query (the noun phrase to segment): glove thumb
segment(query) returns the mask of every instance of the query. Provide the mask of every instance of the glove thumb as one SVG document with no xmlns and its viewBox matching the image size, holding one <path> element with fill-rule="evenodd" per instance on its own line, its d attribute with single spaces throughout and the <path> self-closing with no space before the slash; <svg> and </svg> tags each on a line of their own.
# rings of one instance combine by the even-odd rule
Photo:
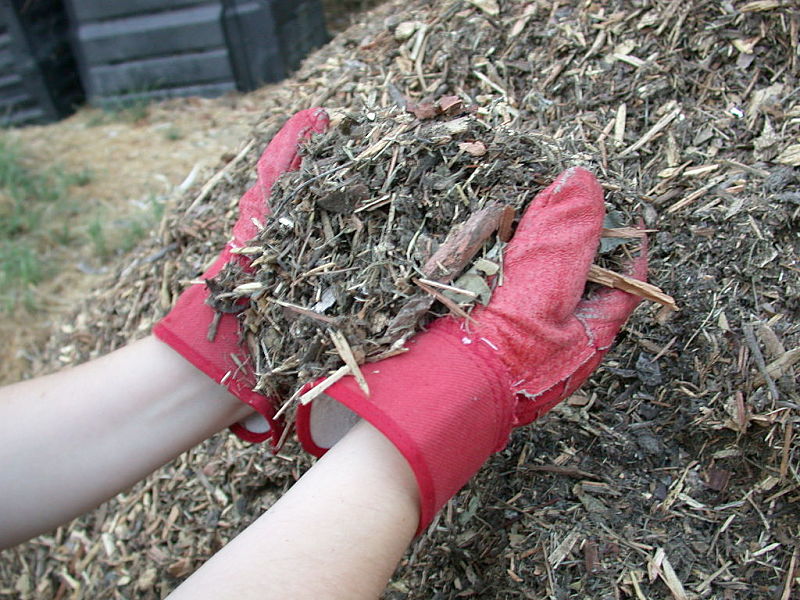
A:
<svg viewBox="0 0 800 600">
<path fill-rule="evenodd" d="M 610 347 L 616 335 L 627 320 L 642 298 L 633 294 L 618 289 L 604 288 L 589 298 L 579 302 L 575 312 L 576 317 L 583 322 L 593 345 L 599 350 L 604 351 Z M 640 281 L 646 281 L 648 265 L 648 241 L 646 235 L 642 239 L 639 255 L 627 264 L 625 270 L 626 274 Z"/>
</svg>

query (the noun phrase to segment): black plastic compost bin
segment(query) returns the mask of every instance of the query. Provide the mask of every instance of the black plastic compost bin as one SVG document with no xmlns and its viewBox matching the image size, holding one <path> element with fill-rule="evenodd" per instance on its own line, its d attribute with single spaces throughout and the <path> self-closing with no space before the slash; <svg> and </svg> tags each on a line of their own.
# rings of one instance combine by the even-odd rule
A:
<svg viewBox="0 0 800 600">
<path fill-rule="evenodd" d="M 168 2 L 149 0 L 119 0 L 104 2 L 96 0 L 65 0 L 72 24 L 73 44 L 83 83 L 90 101 L 96 104 L 121 103 L 148 98 L 193 95 L 214 96 L 233 90 L 251 90 L 265 83 L 279 81 L 295 68 L 309 51 L 328 40 L 320 1 L 295 2 L 259 0 L 175 0 Z"/>
<path fill-rule="evenodd" d="M 68 20 L 61 0 L 4 0 L 0 5 L 0 126 L 47 122 L 58 119 L 70 113 L 84 98 L 68 39 Z"/>
</svg>

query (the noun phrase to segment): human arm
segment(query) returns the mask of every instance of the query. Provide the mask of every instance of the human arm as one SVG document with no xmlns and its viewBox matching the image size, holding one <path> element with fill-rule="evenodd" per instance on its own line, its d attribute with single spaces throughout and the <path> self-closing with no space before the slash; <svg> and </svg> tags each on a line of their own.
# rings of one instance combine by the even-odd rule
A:
<svg viewBox="0 0 800 600">
<path fill-rule="evenodd" d="M 352 377 L 341 379 L 310 403 L 298 407 L 296 428 L 301 442 L 312 454 L 322 455 L 350 425 L 353 414 L 368 421 L 392 441 L 413 469 L 420 491 L 421 507 L 420 532 L 429 524 L 438 510 L 465 484 L 491 454 L 504 448 L 512 429 L 531 423 L 576 390 L 598 366 L 640 298 L 608 287 L 586 295 L 587 276 L 599 245 L 604 215 L 603 190 L 593 175 L 584 169 L 572 168 L 564 172 L 529 204 L 502 256 L 502 283 L 496 280 L 490 303 L 472 309 L 469 320 L 443 316 L 407 342 L 404 353 L 361 367 L 370 393 L 366 394 Z M 628 271 L 634 278 L 645 279 L 647 266 L 645 238 L 638 256 L 629 260 Z"/>
<path fill-rule="evenodd" d="M 97 359 L 65 371 L 0 388 L 0 548 L 9 547 L 53 528 L 91 509 L 129 487 L 157 468 L 218 431 L 246 417 L 252 410 L 202 373 L 164 343 L 151 336 Z"/>
<path fill-rule="evenodd" d="M 204 284 L 189 285 L 168 315 L 155 326 L 152 337 L 82 366 L 0 389 L 0 547 L 11 545 L 49 529 L 93 507 L 128 486 L 173 457 L 227 425 L 247 441 L 279 440 L 281 426 L 272 417 L 276 411 L 271 400 L 254 390 L 254 369 L 241 342 L 238 319 L 231 313 L 219 314 L 207 304 L 209 293 Z M 303 139 L 327 126 L 327 115 L 317 108 L 295 113 L 273 138 L 256 165 L 256 180 L 239 201 L 240 214 L 227 244 L 203 277 L 211 278 L 232 261 L 246 270 L 250 261 L 235 252 L 258 232 L 258 224 L 268 217 L 270 188 L 281 174 L 300 165 L 299 146 Z M 240 422 L 244 415 L 253 415 L 254 408 L 262 417 Z"/>
<path fill-rule="evenodd" d="M 309 470 L 276 504 L 213 557 L 172 593 L 170 600 L 215 598 L 220 599 L 347 599 L 376 598 L 380 595 L 414 535 L 419 519 L 418 489 L 412 472 L 404 458 L 386 438 L 367 422 L 362 421 L 352 428 L 344 438 Z"/>
</svg>

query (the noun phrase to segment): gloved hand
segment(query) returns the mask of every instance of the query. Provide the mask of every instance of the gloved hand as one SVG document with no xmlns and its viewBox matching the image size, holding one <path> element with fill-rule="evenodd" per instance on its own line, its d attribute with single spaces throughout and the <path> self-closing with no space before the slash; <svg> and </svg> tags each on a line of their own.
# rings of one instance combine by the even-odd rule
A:
<svg viewBox="0 0 800 600">
<path fill-rule="evenodd" d="M 419 531 L 423 530 L 446 501 L 462 487 L 492 453 L 504 448 L 512 428 L 531 423 L 577 389 L 597 366 L 640 298 L 617 290 L 604 289 L 589 299 L 582 298 L 589 268 L 596 253 L 603 224 L 604 208 L 603 192 L 593 174 L 577 167 L 561 174 L 554 183 L 536 197 L 527 210 L 504 254 L 504 284 L 496 288 L 488 306 L 473 309 L 470 322 L 450 317 L 441 318 L 407 343 L 407 353 L 361 367 L 371 392 L 366 398 L 352 378 L 342 379 L 312 403 L 297 409 L 298 436 L 306 449 L 319 456 L 360 416 L 380 430 L 404 455 L 415 474 L 420 489 L 421 511 Z M 647 268 L 645 249 L 631 267 L 633 277 L 644 279 Z"/>
<path fill-rule="evenodd" d="M 154 326 L 153 333 L 215 381 L 222 384 L 235 396 L 255 409 L 264 418 L 233 425 L 230 429 L 245 441 L 260 442 L 270 437 L 276 445 L 281 435 L 281 425 L 274 421 L 275 402 L 252 389 L 256 382 L 248 350 L 241 345 L 237 316 L 229 313 L 221 313 L 213 339 L 208 340 L 209 328 L 217 313 L 206 302 L 209 296 L 207 285 L 199 284 L 190 287 L 181 294 L 171 312 Z M 257 222 L 262 224 L 271 211 L 268 202 L 272 186 L 281 174 L 299 168 L 301 158 L 298 154 L 299 144 L 313 133 L 325 131 L 328 124 L 328 115 L 321 109 L 308 109 L 295 114 L 273 138 L 257 163 L 257 181 L 239 200 L 239 216 L 232 232 L 232 237 L 211 267 L 202 276 L 203 280 L 213 278 L 226 264 L 236 261 L 245 269 L 249 268 L 250 260 L 242 255 L 232 254 L 232 250 L 243 247 L 259 232 Z"/>
</svg>

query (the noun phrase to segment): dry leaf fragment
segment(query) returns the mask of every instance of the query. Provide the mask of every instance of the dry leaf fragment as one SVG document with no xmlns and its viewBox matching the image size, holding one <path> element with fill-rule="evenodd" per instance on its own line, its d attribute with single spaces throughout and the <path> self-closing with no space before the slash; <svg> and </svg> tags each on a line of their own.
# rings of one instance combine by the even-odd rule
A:
<svg viewBox="0 0 800 600">
<path fill-rule="evenodd" d="M 508 35 L 509 39 L 512 39 L 516 37 L 524 30 L 532 16 L 535 15 L 538 6 L 534 3 L 528 5 L 523 12 L 523 14 L 514 24 L 511 28 Z"/>
<path fill-rule="evenodd" d="M 487 149 L 484 143 L 479 141 L 474 142 L 463 142 L 459 143 L 459 148 L 472 156 L 478 157 L 486 155 Z"/>
<path fill-rule="evenodd" d="M 779 163 L 794 167 L 800 166 L 800 144 L 792 144 L 784 149 L 775 160 Z"/>
<path fill-rule="evenodd" d="M 450 134 L 453 135 L 458 135 L 466 133 L 468 131 L 470 119 L 469 117 L 462 117 L 446 122 L 442 124 L 442 128 Z"/>
<path fill-rule="evenodd" d="M 784 84 L 776 83 L 764 88 L 757 89 L 752 92 L 750 102 L 746 114 L 747 116 L 748 128 L 752 129 L 755 125 L 756 120 L 759 114 L 765 111 L 764 109 L 774 105 L 779 104 L 784 94 Z"/>
<path fill-rule="evenodd" d="M 754 0 L 741 7 L 739 10 L 742 12 L 755 12 L 772 10 L 783 6 L 783 0 Z"/>
<path fill-rule="evenodd" d="M 756 44 L 761 40 L 761 36 L 758 36 L 747 39 L 735 39 L 731 42 L 737 50 L 742 53 L 747 54 L 753 54 Z"/>
<path fill-rule="evenodd" d="M 421 24 L 417 21 L 407 21 L 399 24 L 396 28 L 394 34 L 395 39 L 400 42 L 408 40 L 418 29 Z"/>
<path fill-rule="evenodd" d="M 449 116 L 454 116 L 463 110 L 463 101 L 458 96 L 448 95 L 440 98 L 437 102 L 437 104 L 442 113 Z"/>
<path fill-rule="evenodd" d="M 491 16 L 498 16 L 500 11 L 499 5 L 497 0 L 468 0 L 470 4 L 471 4 L 482 11 Z"/>
<path fill-rule="evenodd" d="M 479 258 L 474 262 L 473 267 L 477 270 L 482 272 L 487 275 L 495 275 L 499 270 L 499 265 L 492 261 L 483 258 Z"/>
<path fill-rule="evenodd" d="M 174 562 L 166 568 L 167 573 L 172 577 L 180 579 L 188 575 L 193 569 L 190 558 L 184 557 Z"/>
<path fill-rule="evenodd" d="M 470 270 L 461 276 L 454 282 L 454 286 L 458 291 L 443 292 L 449 297 L 456 302 L 464 302 L 466 297 L 467 301 L 477 299 L 482 305 L 488 305 L 490 301 L 492 292 L 484 278 Z M 463 293 L 468 291 L 468 294 Z"/>
<path fill-rule="evenodd" d="M 761 135 L 753 141 L 754 155 L 755 159 L 759 161 L 765 161 L 771 159 L 777 152 L 772 148 L 781 141 L 781 137 L 775 131 L 771 123 L 770 119 L 765 116 L 764 123 Z"/>
<path fill-rule="evenodd" d="M 426 103 L 414 104 L 409 106 L 409 110 L 419 119 L 422 120 L 433 119 L 440 114 L 439 108 L 433 103 L 428 102 Z"/>
<path fill-rule="evenodd" d="M 706 473 L 706 485 L 711 489 L 719 492 L 724 491 L 727 487 L 731 476 L 731 472 L 727 470 L 714 467 L 710 467 Z"/>
</svg>

